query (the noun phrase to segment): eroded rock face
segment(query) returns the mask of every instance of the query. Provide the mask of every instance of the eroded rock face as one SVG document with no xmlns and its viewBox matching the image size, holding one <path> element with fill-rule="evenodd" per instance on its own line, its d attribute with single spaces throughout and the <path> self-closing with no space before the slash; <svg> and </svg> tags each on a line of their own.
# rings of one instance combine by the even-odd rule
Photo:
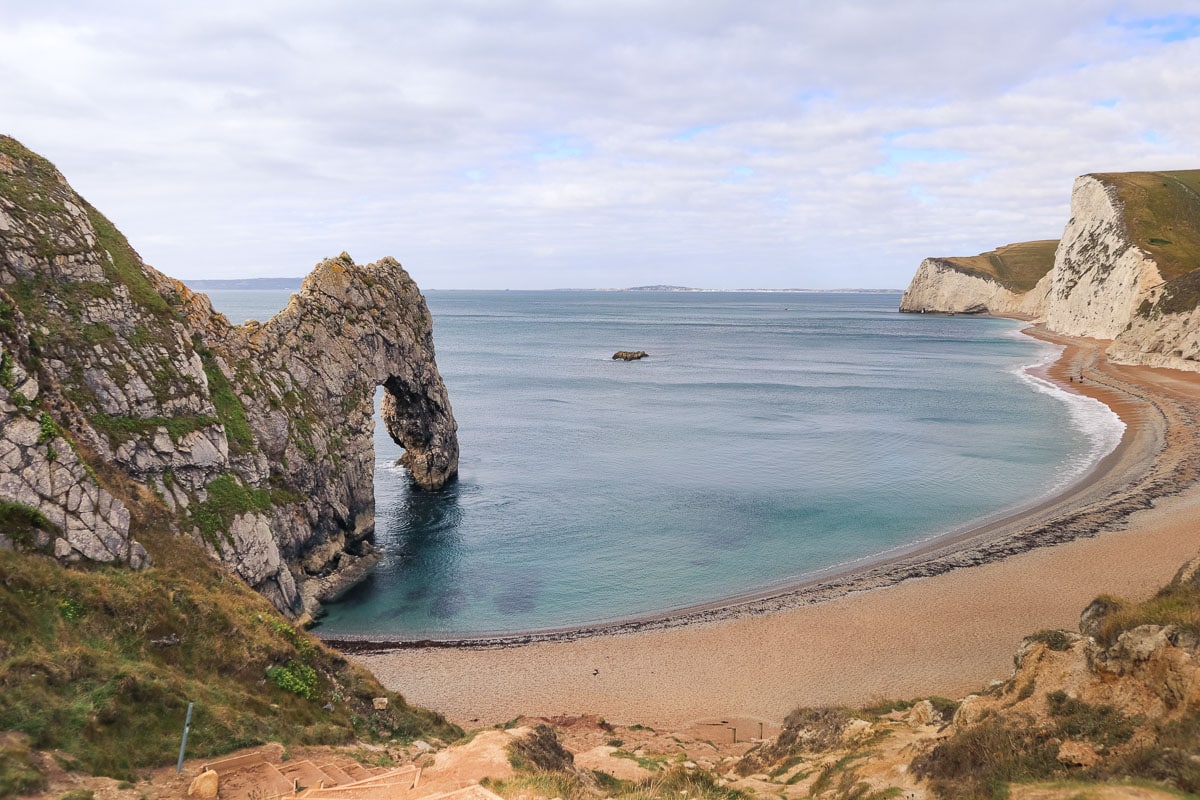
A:
<svg viewBox="0 0 1200 800">
<path fill-rule="evenodd" d="M 945 259 L 924 259 L 901 301 L 900 311 L 958 313 L 985 310 L 993 314 L 1022 316 L 1042 320 L 1050 330 L 1067 335 L 1112 340 L 1107 356 L 1115 362 L 1200 371 L 1200 311 L 1195 298 L 1200 295 L 1200 265 L 1191 273 L 1165 282 L 1154 258 L 1131 239 L 1127 215 L 1142 210 L 1125 208 L 1109 176 L 1087 175 L 1077 178 L 1072 191 L 1071 214 L 1056 252 L 1052 269 L 1030 292 L 1015 293 L 984 277 L 961 270 Z M 1172 220 L 1163 220 L 1165 230 Z"/>
<path fill-rule="evenodd" d="M 201 295 L 145 265 L 112 224 L 73 192 L 53 166 L 8 137 L 0 137 L 0 455 L 0 498 L 41 514 L 48 524 L 31 545 L 62 558 L 145 564 L 146 552 L 130 537 L 139 517 L 100 482 L 86 460 L 110 465 L 156 494 L 176 530 L 195 537 L 282 610 L 298 616 L 315 611 L 321 599 L 341 589 L 340 575 L 361 575 L 374 559 L 372 400 L 377 386 L 385 387 L 384 425 L 399 444 L 418 487 L 435 490 L 456 475 L 458 462 L 456 424 L 435 362 L 429 309 L 410 277 L 393 258 L 359 267 L 346 255 L 319 263 L 285 310 L 263 324 L 232 325 Z"/>
<path fill-rule="evenodd" d="M 1072 191 L 1071 214 L 1055 258 L 1052 283 L 1045 310 L 1046 325 L 1052 330 L 1068 335 L 1113 340 L 1125 329 L 1147 291 L 1162 282 L 1154 261 L 1130 241 L 1123 218 L 1123 211 L 1112 190 L 1094 176 L 1082 176 L 1076 180 Z"/>
</svg>

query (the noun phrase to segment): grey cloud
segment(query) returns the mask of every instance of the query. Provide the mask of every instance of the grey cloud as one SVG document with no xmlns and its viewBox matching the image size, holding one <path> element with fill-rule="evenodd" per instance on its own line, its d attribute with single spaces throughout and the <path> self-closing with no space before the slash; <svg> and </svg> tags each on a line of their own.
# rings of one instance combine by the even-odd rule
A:
<svg viewBox="0 0 1200 800">
<path fill-rule="evenodd" d="M 922 255 L 976 252 L 1011 240 L 1055 235 L 1062 229 L 1071 179 L 1081 171 L 1195 166 L 1197 110 L 1179 100 L 1200 90 L 1200 42 L 1162 43 L 1113 23 L 1162 12 L 1157 2 L 876 3 L 590 2 L 110 3 L 103 16 L 76 7 L 0 2 L 9 26 L 0 31 L 0 101 L 6 129 L 57 162 L 84 194 L 113 217 L 156 266 L 183 277 L 302 273 L 317 259 L 346 249 L 360 259 L 396 254 L 426 286 L 542 287 L 664 282 L 715 285 L 902 285 Z M 919 154 L 943 149 L 961 154 L 949 162 Z M 915 151 L 908 160 L 891 158 L 896 147 Z"/>
</svg>

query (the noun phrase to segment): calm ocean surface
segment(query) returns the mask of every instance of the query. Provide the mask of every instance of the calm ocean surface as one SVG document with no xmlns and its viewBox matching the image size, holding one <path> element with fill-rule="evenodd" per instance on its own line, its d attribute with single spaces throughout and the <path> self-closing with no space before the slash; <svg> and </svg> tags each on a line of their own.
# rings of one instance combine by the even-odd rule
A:
<svg viewBox="0 0 1200 800">
<path fill-rule="evenodd" d="M 995 319 L 900 315 L 897 294 L 427 292 L 434 319 L 438 363 L 460 426 L 460 480 L 438 493 L 413 491 L 396 460 L 402 452 L 376 424 L 377 540 L 385 559 L 372 576 L 328 610 L 322 634 L 441 637 L 543 629 L 608 621 L 684 607 L 785 584 L 957 529 L 1044 497 L 1079 475 L 1117 443 L 1123 425 L 1103 406 L 1029 377 L 1023 368 L 1050 359 L 1058 350 L 1018 333 L 1019 323 Z M 212 291 L 208 295 L 231 320 L 265 319 L 287 303 L 288 291 Z M 616 349 L 646 349 L 651 357 L 632 364 L 610 360 Z"/>
</svg>

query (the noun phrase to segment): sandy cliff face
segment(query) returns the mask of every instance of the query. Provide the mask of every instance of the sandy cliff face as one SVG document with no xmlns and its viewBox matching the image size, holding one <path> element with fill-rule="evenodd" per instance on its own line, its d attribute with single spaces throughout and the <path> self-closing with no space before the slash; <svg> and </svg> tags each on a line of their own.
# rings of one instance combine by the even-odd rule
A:
<svg viewBox="0 0 1200 800">
<path fill-rule="evenodd" d="M 130 535 L 140 522 L 96 475 L 110 466 L 155 494 L 176 531 L 202 539 L 214 554 L 281 609 L 296 616 L 315 610 L 320 600 L 372 563 L 374 531 L 372 405 L 376 386 L 386 388 L 384 425 L 406 450 L 405 461 L 419 487 L 438 488 L 457 473 L 456 424 L 434 358 L 430 315 L 417 286 L 394 259 L 359 267 L 346 255 L 320 263 L 285 310 L 268 322 L 233 326 L 200 295 L 147 266 L 112 224 L 72 191 L 53 166 L 7 137 L 0 137 L 0 493 L 0 499 L 37 523 L 37 535 L 0 539 L 0 546 L 33 547 L 66 561 L 83 559 L 143 565 L 147 554 Z"/>
<path fill-rule="evenodd" d="M 1153 205 L 1141 195 L 1119 192 L 1124 175 L 1086 175 L 1076 180 L 1072 193 L 1071 216 L 1056 251 L 1052 267 L 1033 289 L 1018 293 L 947 259 L 925 259 L 901 301 L 900 311 L 956 313 L 977 312 L 1038 318 L 1052 331 L 1068 335 L 1113 340 L 1107 355 L 1115 361 L 1200 371 L 1200 263 L 1173 265 L 1177 274 L 1167 280 L 1146 242 L 1171 242 L 1143 236 L 1146 228 L 1170 231 L 1194 227 L 1200 214 L 1200 198 L 1179 180 L 1177 191 L 1185 196 L 1183 202 Z M 1180 173 L 1130 174 L 1147 184 L 1161 175 L 1164 187 Z M 1135 214 L 1138 220 L 1137 231 L 1130 223 Z"/>
</svg>

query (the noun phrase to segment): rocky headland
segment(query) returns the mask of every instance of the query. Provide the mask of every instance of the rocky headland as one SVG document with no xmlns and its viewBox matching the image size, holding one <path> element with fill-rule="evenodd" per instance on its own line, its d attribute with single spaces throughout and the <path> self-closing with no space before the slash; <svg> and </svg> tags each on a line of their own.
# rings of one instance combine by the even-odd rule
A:
<svg viewBox="0 0 1200 800">
<path fill-rule="evenodd" d="M 1111 340 L 1107 356 L 1115 362 L 1200 371 L 1200 170 L 1088 174 L 1076 179 L 1071 196 L 1071 216 L 1059 240 L 1013 244 L 978 256 L 963 258 L 928 258 L 922 262 L 901 301 L 900 311 L 922 313 L 986 313 L 1040 320 L 1049 331 L 1069 336 Z"/>
<path fill-rule="evenodd" d="M 435 360 L 430 313 L 415 283 L 395 259 L 357 266 L 346 253 L 318 264 L 284 310 L 268 321 L 232 325 L 201 295 L 147 265 L 112 223 L 76 193 L 52 165 L 11 138 L 0 137 L 0 498 L 7 518 L 22 520 L 21 535 L 4 528 L 0 545 L 47 553 L 63 562 L 89 561 L 143 568 L 150 560 L 137 532 L 152 523 L 201 542 L 213 555 L 290 617 L 302 618 L 372 564 L 374 523 L 372 413 L 376 387 L 384 387 L 383 423 L 405 450 L 403 461 L 419 487 L 435 490 L 457 474 L 456 424 Z"/>
</svg>

